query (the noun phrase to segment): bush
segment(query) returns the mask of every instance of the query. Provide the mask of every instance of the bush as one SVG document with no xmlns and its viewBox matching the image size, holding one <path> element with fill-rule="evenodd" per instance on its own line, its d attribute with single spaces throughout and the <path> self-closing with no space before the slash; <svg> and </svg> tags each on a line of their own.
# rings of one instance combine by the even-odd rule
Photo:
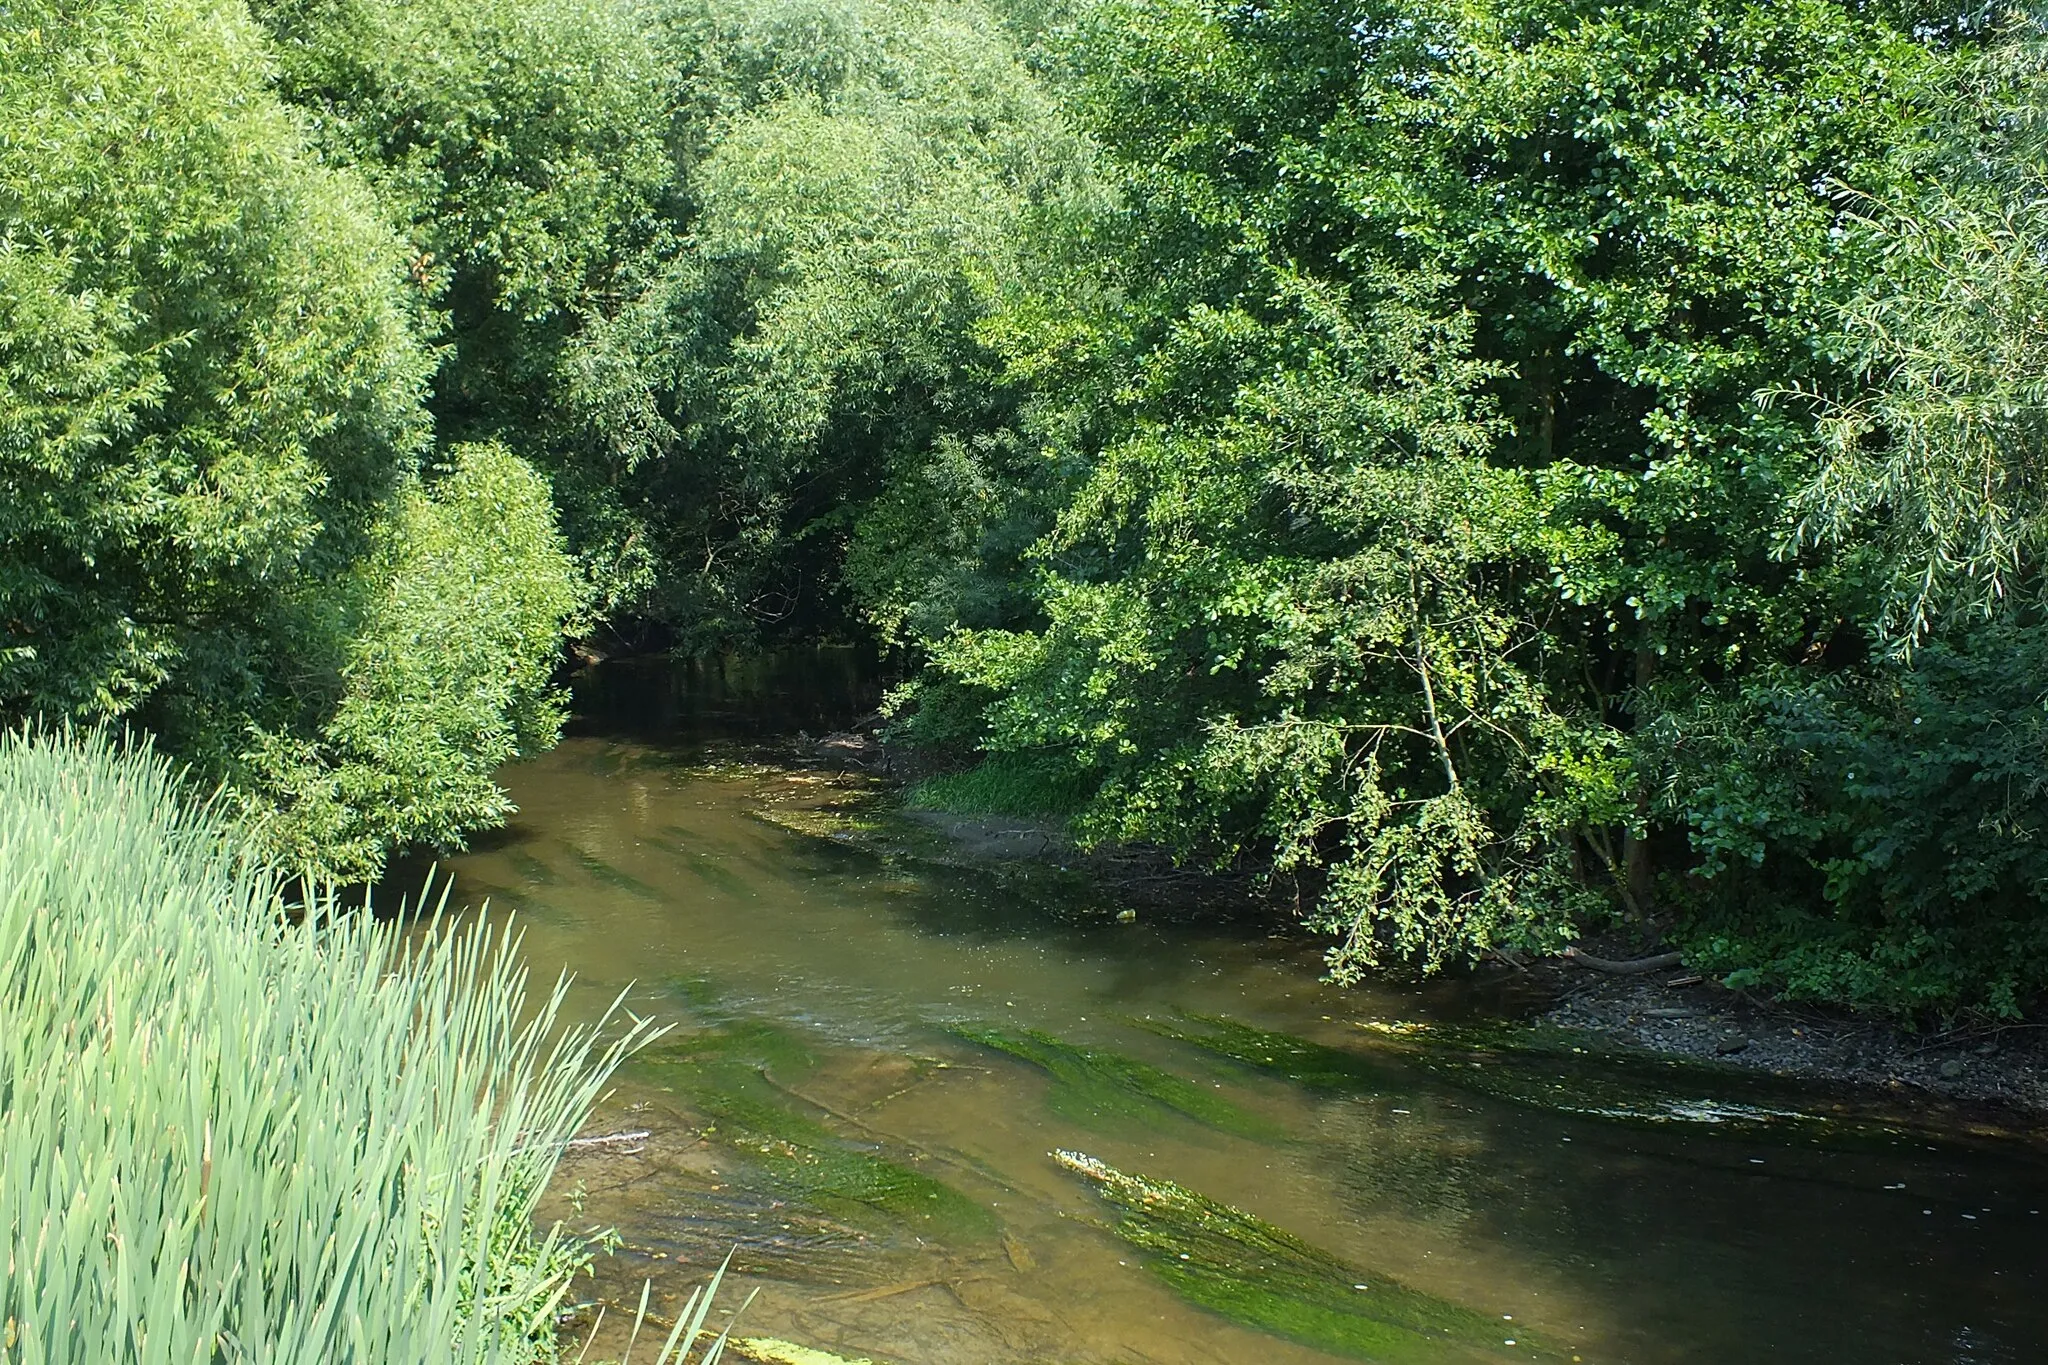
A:
<svg viewBox="0 0 2048 1365">
<path fill-rule="evenodd" d="M 0 721 L 130 722 L 255 806 L 283 808 L 275 851 L 331 876 L 374 878 L 388 849 L 403 842 L 451 846 L 507 809 L 488 775 L 504 759 L 555 737 L 543 690 L 574 595 L 573 565 L 558 546 L 547 484 L 495 447 L 435 448 L 425 395 L 438 359 L 419 336 L 428 300 L 376 191 L 351 169 L 322 165 L 305 117 L 275 98 L 270 46 L 239 0 L 20 0 L 0 20 L 0 401 Z"/>
<path fill-rule="evenodd" d="M 530 1216 L 566 1142 L 639 1029 L 600 1046 L 596 1030 L 557 1028 L 563 985 L 530 1010 L 516 942 L 484 923 L 415 937 L 365 916 L 334 918 L 325 900 L 291 921 L 280 879 L 254 859 L 249 832 L 188 803 L 167 762 L 146 749 L 124 754 L 100 734 L 80 740 L 17 733 L 0 740 L 0 1246 L 10 1270 L 0 1281 L 1 1360 L 85 1363 L 182 1361 L 367 1362 L 522 1361 L 551 1356 L 555 1309 L 586 1251 L 556 1230 L 536 1239 Z"/>
<path fill-rule="evenodd" d="M 305 153 L 293 117 L 264 91 L 264 50 L 239 6 L 214 0 L 56 4 L 35 0 L 0 21 L 0 294 L 0 298 L 0 597 L 0 714 L 110 718 L 148 708 L 150 725 L 189 753 L 305 703 L 303 660 L 324 644 L 316 599 L 327 581 L 348 571 L 381 507 L 413 469 L 427 437 L 418 403 L 432 359 L 414 337 L 397 244 L 362 185 L 322 169 Z"/>
<path fill-rule="evenodd" d="M 263 734 L 231 771 L 251 810 L 267 814 L 262 830 L 266 852 L 291 867 L 342 878 L 375 878 L 391 845 L 457 847 L 469 832 L 501 824 L 514 807 L 494 778 L 499 766 L 554 745 L 566 707 L 551 683 L 563 627 L 578 606 L 574 566 L 556 529 L 547 480 L 501 446 L 458 446 L 439 479 L 408 485 L 374 533 L 370 550 L 332 594 L 346 620 L 335 701 L 316 739 Z"/>
<path fill-rule="evenodd" d="M 1706 693 L 1686 712 L 1651 733 L 1669 746 L 1657 759 L 1675 775 L 1663 805 L 1684 823 L 1696 859 L 1688 921 L 1679 934 L 1690 964 L 1788 995 L 1917 1015 L 1979 1010 L 2014 1018 L 2048 990 L 2048 793 L 2040 759 L 2048 732 L 2048 633 L 2039 622 L 2010 619 L 1929 641 L 1909 662 L 1883 661 L 1815 681 L 1792 670 L 1750 681 L 1736 697 Z"/>
</svg>

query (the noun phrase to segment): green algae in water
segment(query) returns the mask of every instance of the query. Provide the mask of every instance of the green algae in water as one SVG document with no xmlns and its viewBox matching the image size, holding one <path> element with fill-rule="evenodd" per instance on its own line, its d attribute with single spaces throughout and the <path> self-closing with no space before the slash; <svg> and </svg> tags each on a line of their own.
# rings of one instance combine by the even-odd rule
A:
<svg viewBox="0 0 2048 1365">
<path fill-rule="evenodd" d="M 864 1148 L 783 1104 L 760 1078 L 729 1073 L 693 1098 L 714 1124 L 713 1137 L 759 1161 L 765 1180 L 788 1197 L 844 1219 L 878 1212 L 922 1230 L 942 1229 L 958 1233 L 984 1234 L 994 1231 L 993 1217 L 977 1203 L 937 1179 Z"/>
<path fill-rule="evenodd" d="M 538 885 L 553 885 L 558 879 L 554 869 L 544 862 L 523 849 L 515 847 L 506 850 L 505 855 L 515 872 L 530 883 Z"/>
<path fill-rule="evenodd" d="M 766 806 L 749 809 L 746 813 L 754 819 L 784 831 L 835 844 L 855 843 L 864 846 L 879 828 L 876 820 L 862 811 L 833 807 L 785 806 Z"/>
<path fill-rule="evenodd" d="M 1394 1365 L 1423 1365 L 1473 1359 L 1555 1360 L 1558 1354 L 1489 1316 L 1353 1266 L 1241 1210 L 1216 1202 L 1171 1182 L 1125 1173 L 1083 1153 L 1064 1151 L 1051 1154 L 1060 1165 L 1091 1180 L 1117 1212 L 1116 1235 L 1146 1254 L 1148 1267 L 1185 1299 L 1238 1323 L 1327 1351 Z"/>
<path fill-rule="evenodd" d="M 1395 1070 L 1367 1056 L 1217 1017 L 1187 1014 L 1186 1019 L 1200 1026 L 1199 1030 L 1149 1019 L 1136 1022 L 1151 1032 L 1198 1047 L 1213 1054 L 1284 1077 L 1321 1094 L 1349 1094 L 1401 1087 Z"/>
<path fill-rule="evenodd" d="M 649 884 L 615 867 L 578 846 L 570 845 L 571 850 L 578 863 L 590 876 L 602 883 L 655 902 L 667 902 L 672 898 Z"/>
<path fill-rule="evenodd" d="M 1769 1101 L 1755 1075 L 1688 1058 L 1670 1058 L 1618 1050 L 1565 1030 L 1528 1026 L 1474 1027 L 1411 1023 L 1363 1025 L 1374 1043 L 1445 1080 L 1502 1100 L 1564 1114 L 1642 1126 L 1684 1126 L 1747 1136 L 1804 1133 L 1819 1127 L 1849 1129 L 1824 1116 Z"/>
<path fill-rule="evenodd" d="M 1228 1133 L 1257 1138 L 1273 1138 L 1279 1130 L 1228 1100 L 1188 1080 L 1117 1052 L 1076 1045 L 1035 1030 L 1008 1033 L 990 1028 L 959 1027 L 952 1030 L 958 1037 L 1023 1060 L 1047 1072 L 1054 1082 L 1047 1104 L 1060 1116 L 1091 1126 L 1106 1123 L 1154 1123 L 1179 1115 Z"/>
<path fill-rule="evenodd" d="M 653 1064 L 678 1072 L 690 1069 L 737 1068 L 744 1071 L 767 1069 L 785 1080 L 795 1080 L 815 1070 L 818 1059 L 797 1037 L 767 1021 L 745 1017 L 731 1017 L 699 1032 L 687 1034 L 672 1043 L 644 1054 Z M 700 978 L 677 984 L 681 994 L 691 989 L 706 990 Z M 694 999 L 700 1009 L 708 1008 L 716 996 L 706 993 Z"/>
<path fill-rule="evenodd" d="M 712 977 L 705 974 L 671 977 L 664 983 L 671 994 L 685 1003 L 706 1026 L 683 1034 L 643 1055 L 655 1063 L 672 1068 L 732 1063 L 754 1071 L 764 1069 L 786 1082 L 800 1079 L 816 1069 L 819 1059 L 796 1033 L 766 1019 L 743 1013 L 724 1003 L 725 993 Z"/>
<path fill-rule="evenodd" d="M 643 1055 L 636 1068 L 663 1078 L 711 1123 L 705 1134 L 748 1160 L 761 1184 L 783 1198 L 851 1222 L 877 1213 L 919 1231 L 983 1236 L 994 1232 L 995 1222 L 988 1210 L 943 1182 L 873 1151 L 873 1144 L 849 1139 L 793 1108 L 774 1075 L 787 1079 L 816 1069 L 816 1057 L 785 1032 L 762 1020 L 737 1020 Z"/>
<path fill-rule="evenodd" d="M 674 858 L 685 866 L 689 872 L 714 889 L 729 896 L 744 898 L 754 894 L 748 882 L 733 870 L 717 855 L 679 850 L 667 850 Z"/>
<path fill-rule="evenodd" d="M 700 973 L 668 978 L 665 984 L 669 992 L 697 1011 L 707 1011 L 716 1006 L 722 995 L 721 990 L 710 975 Z"/>
<path fill-rule="evenodd" d="M 1415 1072 L 1490 1098 L 1570 1116 L 1641 1126 L 1683 1126 L 1743 1136 L 1808 1132 L 1819 1126 L 1838 1127 L 1821 1116 L 1773 1104 L 1711 1095 L 1710 1089 L 1749 1089 L 1756 1083 L 1748 1077 L 1693 1060 L 1643 1056 L 1588 1045 L 1581 1035 L 1561 1030 L 1512 1025 L 1482 1028 L 1411 1023 L 1366 1025 L 1372 1053 L 1335 1048 L 1218 1017 L 1186 1016 L 1198 1029 L 1144 1020 L 1149 1030 L 1288 1079 L 1324 1095 L 1412 1091 Z"/>
</svg>

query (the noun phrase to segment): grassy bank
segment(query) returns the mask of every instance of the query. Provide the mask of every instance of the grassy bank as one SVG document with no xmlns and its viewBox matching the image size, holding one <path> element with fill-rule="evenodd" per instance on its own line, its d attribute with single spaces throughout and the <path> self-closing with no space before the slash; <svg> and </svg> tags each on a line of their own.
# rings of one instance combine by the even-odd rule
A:
<svg viewBox="0 0 2048 1365">
<path fill-rule="evenodd" d="M 533 999 L 513 940 L 483 921 L 413 937 L 367 916 L 329 917 L 325 900 L 291 914 L 285 879 L 253 858 L 251 832 L 192 802 L 164 759 L 106 741 L 11 734 L 0 740 L 0 1244 L 10 1271 L 0 1282 L 0 1362 L 470 1362 L 550 1359 L 556 1309 L 586 1250 L 558 1230 L 535 1236 L 531 1213 L 564 1145 L 639 1030 L 561 1028 L 562 985 Z"/>
</svg>

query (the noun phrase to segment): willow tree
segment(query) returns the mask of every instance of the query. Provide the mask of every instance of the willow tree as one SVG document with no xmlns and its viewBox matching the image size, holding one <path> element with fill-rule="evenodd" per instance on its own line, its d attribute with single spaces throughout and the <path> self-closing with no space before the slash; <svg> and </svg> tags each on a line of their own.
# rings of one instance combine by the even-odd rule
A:
<svg viewBox="0 0 2048 1365">
<path fill-rule="evenodd" d="M 569 455 L 561 479 L 567 507 L 616 610 L 669 621 L 696 642 L 745 639 L 794 624 L 831 631 L 856 609 L 893 631 L 904 596 L 883 585 L 896 560 L 852 549 L 853 529 L 873 504 L 979 460 L 1011 459 L 1009 401 L 993 382 L 993 355 L 979 334 L 997 284 L 1015 268 L 1021 226 L 1031 214 L 1083 191 L 1085 150 L 995 14 L 969 0 L 797 0 L 771 5 L 662 4 L 664 42 L 679 75 L 675 154 L 684 168 L 674 242 L 641 258 L 636 295 L 578 339 L 572 400 L 590 427 L 612 436 Z M 919 536 L 931 526 L 891 527 L 877 510 L 864 538 Z M 850 552 L 857 588 L 843 596 L 841 568 Z"/>
</svg>

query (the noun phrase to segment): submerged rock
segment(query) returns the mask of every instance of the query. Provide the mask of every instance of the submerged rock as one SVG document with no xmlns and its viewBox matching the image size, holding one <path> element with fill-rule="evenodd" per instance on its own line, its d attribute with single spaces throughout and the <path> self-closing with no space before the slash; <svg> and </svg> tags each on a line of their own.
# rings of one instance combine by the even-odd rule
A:
<svg viewBox="0 0 2048 1365">
<path fill-rule="evenodd" d="M 754 1362 L 758 1365 L 883 1365 L 867 1357 L 848 1358 L 774 1338 L 751 1337 L 732 1340 L 728 1347 L 729 1353 L 744 1361 Z"/>
</svg>

